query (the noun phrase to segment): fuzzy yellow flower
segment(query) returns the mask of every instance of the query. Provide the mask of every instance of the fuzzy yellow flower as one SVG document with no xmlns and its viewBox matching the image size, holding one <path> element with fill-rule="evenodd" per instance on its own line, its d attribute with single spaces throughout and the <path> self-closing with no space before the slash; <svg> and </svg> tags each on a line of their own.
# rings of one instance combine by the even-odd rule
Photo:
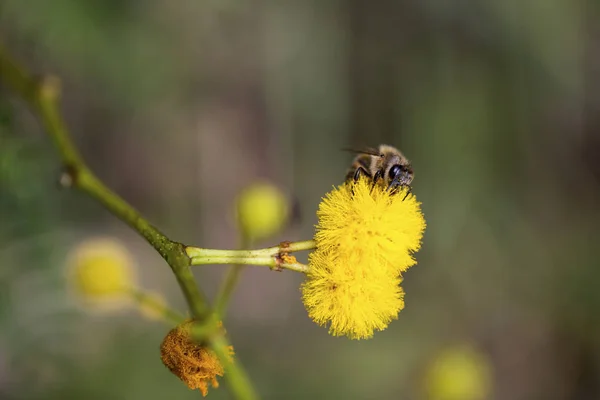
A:
<svg viewBox="0 0 600 400">
<path fill-rule="evenodd" d="M 330 324 L 329 331 L 333 336 L 347 336 L 353 339 L 370 338 L 375 330 L 384 330 L 404 307 L 400 276 L 390 276 L 374 258 L 363 258 L 360 253 L 337 258 L 331 253 L 316 250 L 309 257 L 310 267 L 307 280 L 302 286 L 304 302 L 311 318 L 320 325 Z"/>
<path fill-rule="evenodd" d="M 370 179 L 364 178 L 353 184 L 345 184 L 329 192 L 322 201 L 317 212 L 319 220 L 315 237 L 317 248 L 338 248 L 339 253 L 365 252 L 380 259 L 393 274 L 404 271 L 416 263 L 412 254 L 419 250 L 424 230 L 426 224 L 415 196 L 410 194 L 405 200 L 405 191 L 392 194 L 380 183 L 373 188 Z"/>
<path fill-rule="evenodd" d="M 416 263 L 412 254 L 419 249 L 426 222 L 414 195 L 410 195 L 404 199 L 405 192 L 390 194 L 383 185 L 373 185 L 366 177 L 355 183 L 346 183 L 329 192 L 320 204 L 317 214 L 319 219 L 315 236 L 316 248 L 309 256 L 309 268 L 306 281 L 302 285 L 303 300 L 309 315 L 317 324 L 329 326 L 329 333 L 335 336 L 347 336 L 353 339 L 372 338 L 374 331 L 385 329 L 404 307 L 401 273 Z"/>
</svg>

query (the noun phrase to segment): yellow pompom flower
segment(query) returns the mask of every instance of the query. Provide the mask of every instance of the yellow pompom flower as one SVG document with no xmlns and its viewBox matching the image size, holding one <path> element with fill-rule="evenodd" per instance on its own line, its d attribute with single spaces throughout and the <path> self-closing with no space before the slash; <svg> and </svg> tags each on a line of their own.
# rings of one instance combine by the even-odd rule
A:
<svg viewBox="0 0 600 400">
<path fill-rule="evenodd" d="M 385 266 L 391 268 L 390 273 L 403 272 L 415 263 L 412 254 L 419 250 L 424 230 L 426 224 L 415 196 L 410 194 L 405 200 L 405 190 L 392 194 L 381 183 L 372 188 L 372 182 L 366 177 L 353 184 L 345 184 L 329 192 L 320 204 L 317 214 L 319 221 L 315 238 L 318 248 L 338 248 L 339 253 L 367 252 L 381 259 Z"/>
<path fill-rule="evenodd" d="M 288 215 L 288 203 L 286 198 L 280 190 L 272 184 L 264 183 L 255 183 L 243 190 L 238 197 L 236 205 L 236 217 L 241 231 L 248 240 L 255 241 L 267 238 L 277 233 L 284 225 L 287 221 Z"/>
<path fill-rule="evenodd" d="M 425 390 L 427 399 L 434 400 L 482 400 L 488 398 L 492 389 L 492 377 L 491 364 L 485 355 L 467 344 L 446 349 L 437 356 L 427 372 L 425 379 Z"/>
<path fill-rule="evenodd" d="M 135 276 L 134 263 L 131 255 L 121 243 L 111 238 L 94 238 L 82 242 L 74 248 L 69 260 L 67 276 L 70 288 L 79 299 L 86 303 L 91 303 L 108 307 L 111 300 L 124 300 L 126 290 L 135 284 Z"/>
<path fill-rule="evenodd" d="M 320 325 L 329 325 L 329 333 L 334 336 L 347 336 L 353 339 L 360 339 L 372 337 L 374 330 L 384 330 L 404 307 L 400 276 L 391 276 L 381 267 L 375 258 L 362 258 L 360 254 L 350 254 L 346 257 L 337 258 L 332 254 L 317 250 L 309 255 L 310 267 L 307 280 L 302 286 L 304 302 L 311 318 Z"/>
<path fill-rule="evenodd" d="M 406 197 L 403 191 L 392 194 L 382 185 L 373 186 L 369 179 L 364 178 L 355 183 L 346 183 L 329 192 L 320 204 L 317 214 L 319 219 L 315 236 L 316 248 L 309 256 L 309 267 L 306 281 L 302 284 L 303 301 L 310 317 L 319 325 L 329 325 L 329 333 L 335 336 L 347 336 L 353 339 L 363 339 L 373 337 L 374 331 L 385 329 L 404 307 L 401 273 L 414 264 L 413 253 L 419 249 L 426 223 L 414 194 Z"/>
</svg>

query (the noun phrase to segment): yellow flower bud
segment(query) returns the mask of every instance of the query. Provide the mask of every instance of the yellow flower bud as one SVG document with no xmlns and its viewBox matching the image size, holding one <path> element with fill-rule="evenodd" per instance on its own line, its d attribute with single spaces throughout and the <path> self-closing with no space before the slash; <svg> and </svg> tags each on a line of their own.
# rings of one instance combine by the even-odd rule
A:
<svg viewBox="0 0 600 400">
<path fill-rule="evenodd" d="M 481 353 L 467 345 L 448 348 L 438 355 L 427 372 L 425 391 L 429 400 L 481 400 L 486 399 L 490 396 L 492 382 L 491 369 L 488 359 Z"/>
<path fill-rule="evenodd" d="M 248 240 L 255 241 L 262 240 L 274 235 L 282 229 L 287 220 L 289 211 L 286 197 L 283 194 L 278 188 L 271 184 L 265 183 L 256 183 L 251 185 L 242 191 L 237 199 L 236 210 L 237 221 L 241 231 Z"/>
<path fill-rule="evenodd" d="M 77 297 L 87 303 L 105 303 L 110 300 L 118 299 L 126 290 L 135 284 L 134 264 L 131 256 L 125 247 L 119 242 L 110 238 L 94 238 L 82 242 L 73 249 L 69 263 L 69 270 L 67 276 L 70 287 Z"/>
</svg>

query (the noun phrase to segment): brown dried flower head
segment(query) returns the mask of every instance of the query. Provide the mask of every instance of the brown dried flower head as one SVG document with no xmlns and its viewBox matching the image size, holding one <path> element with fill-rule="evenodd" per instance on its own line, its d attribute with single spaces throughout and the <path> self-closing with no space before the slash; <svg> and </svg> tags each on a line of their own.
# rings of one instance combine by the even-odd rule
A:
<svg viewBox="0 0 600 400">
<path fill-rule="evenodd" d="M 199 389 L 203 396 L 207 396 L 209 383 L 214 388 L 218 388 L 219 384 L 216 378 L 218 376 L 223 376 L 224 370 L 222 365 L 215 353 L 204 344 L 199 344 L 193 341 L 191 336 L 192 320 L 188 320 L 171 330 L 164 339 L 161 345 L 161 359 L 163 363 L 171 372 L 177 376 L 191 389 Z M 233 347 L 229 346 L 230 357 L 234 354 Z M 223 323 L 219 323 L 220 328 Z"/>
</svg>

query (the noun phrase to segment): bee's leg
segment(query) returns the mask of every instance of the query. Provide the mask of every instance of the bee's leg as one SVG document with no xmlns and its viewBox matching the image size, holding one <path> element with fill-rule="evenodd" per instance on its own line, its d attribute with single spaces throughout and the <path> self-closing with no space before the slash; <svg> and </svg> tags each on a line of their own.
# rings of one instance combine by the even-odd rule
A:
<svg viewBox="0 0 600 400">
<path fill-rule="evenodd" d="M 406 185 L 407 189 L 406 194 L 403 199 L 403 202 L 408 196 L 408 195 L 412 193 L 412 187 L 410 185 Z"/>
<path fill-rule="evenodd" d="M 355 171 L 353 177 L 353 183 L 356 183 L 360 178 L 361 174 L 366 176 L 368 177 L 370 176 L 368 172 L 362 167 L 358 167 Z M 351 194 L 354 195 L 354 187 L 352 187 L 351 190 Z"/>
<path fill-rule="evenodd" d="M 377 181 L 383 177 L 384 171 L 383 169 L 379 169 L 375 174 L 373 178 L 371 190 L 370 189 L 371 193 L 377 183 Z"/>
<path fill-rule="evenodd" d="M 361 174 L 364 174 L 365 176 L 369 176 L 368 172 L 362 167 L 358 167 L 354 173 L 354 174 L 353 178 L 355 182 L 359 180 Z"/>
<path fill-rule="evenodd" d="M 403 199 L 403 201 L 407 198 L 410 193 L 412 193 L 412 187 L 409 185 L 404 185 L 400 184 L 399 179 L 395 178 L 396 179 L 392 180 L 388 186 L 388 191 L 389 191 L 393 194 L 400 189 L 404 187 L 408 188 L 407 189 L 406 193 Z"/>
<path fill-rule="evenodd" d="M 398 186 L 400 186 L 399 178 L 397 177 L 396 176 L 388 185 L 387 190 L 391 192 L 394 192 L 396 189 L 397 191 Z"/>
<path fill-rule="evenodd" d="M 379 169 L 375 174 L 373 178 L 373 182 L 375 183 L 380 179 L 383 177 L 384 170 L 383 169 Z"/>
</svg>

